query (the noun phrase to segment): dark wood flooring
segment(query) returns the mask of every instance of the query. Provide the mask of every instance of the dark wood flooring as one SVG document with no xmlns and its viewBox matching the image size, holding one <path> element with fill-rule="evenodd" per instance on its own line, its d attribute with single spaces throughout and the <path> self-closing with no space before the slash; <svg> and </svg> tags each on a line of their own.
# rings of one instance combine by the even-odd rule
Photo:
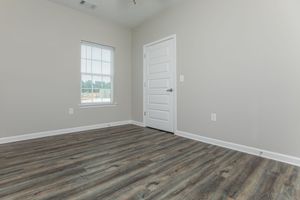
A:
<svg viewBox="0 0 300 200">
<path fill-rule="evenodd" d="M 174 199 L 179 200 L 231 200 L 235 199 L 242 200 L 300 200 L 300 169 L 293 166 L 202 143 L 182 138 L 155 130 L 129 125 L 117 127 L 52 137 L 9 144 L 0 145 L 0 199 L 17 199 L 21 200 L 44 199 L 51 200 L 66 199 L 75 200 L 80 199 L 87 200 L 91 199 L 110 200 Z"/>
</svg>

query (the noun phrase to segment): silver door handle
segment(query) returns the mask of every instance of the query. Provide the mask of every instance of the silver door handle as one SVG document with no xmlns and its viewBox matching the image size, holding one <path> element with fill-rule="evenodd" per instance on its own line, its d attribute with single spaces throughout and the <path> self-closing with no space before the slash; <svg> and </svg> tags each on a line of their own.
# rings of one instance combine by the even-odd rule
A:
<svg viewBox="0 0 300 200">
<path fill-rule="evenodd" d="M 166 92 L 173 92 L 173 89 L 171 88 L 169 89 L 167 89 Z"/>
</svg>

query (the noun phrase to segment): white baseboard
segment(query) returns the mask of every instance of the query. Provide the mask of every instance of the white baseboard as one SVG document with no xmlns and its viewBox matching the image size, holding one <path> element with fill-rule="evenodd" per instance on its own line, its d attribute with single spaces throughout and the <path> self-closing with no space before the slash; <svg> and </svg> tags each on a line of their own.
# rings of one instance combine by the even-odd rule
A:
<svg viewBox="0 0 300 200">
<path fill-rule="evenodd" d="M 187 138 L 222 147 L 258 156 L 286 163 L 297 166 L 300 166 L 300 158 L 283 154 L 273 152 L 256 148 L 238 144 L 210 138 L 201 136 L 196 134 L 180 131 L 176 131 L 175 134 L 179 136 Z M 0 144 L 4 144 L 9 143 L 21 141 L 46 137 L 66 134 L 71 133 L 98 129 L 123 125 L 132 124 L 143 127 L 145 127 L 144 123 L 131 120 L 123 121 L 107 123 L 98 124 L 94 125 L 77 127 L 57 130 L 34 133 L 10 137 L 0 138 Z"/>
<path fill-rule="evenodd" d="M 142 127 L 145 127 L 145 124 L 142 122 L 140 122 L 132 120 L 131 123 L 131 124 Z"/>
<path fill-rule="evenodd" d="M 233 143 L 215 139 L 210 138 L 201 136 L 196 134 L 184 132 L 182 131 L 177 131 L 174 133 L 178 136 L 179 136 L 199 141 L 205 143 L 214 145 L 234 150 L 253 155 L 258 156 L 269 159 L 297 166 L 300 166 L 300 158 L 292 156 L 282 154 L 265 150 L 247 146 Z"/>
<path fill-rule="evenodd" d="M 130 120 L 126 121 L 123 121 L 107 123 L 98 124 L 94 125 L 77 127 L 64 129 L 49 131 L 47 131 L 35 133 L 20 135 L 17 136 L 0 138 L 0 144 L 3 144 L 15 142 L 27 140 L 41 138 L 46 137 L 59 135 L 71 133 L 84 131 L 93 130 L 104 128 L 117 126 L 129 124 L 132 124 L 132 121 Z"/>
</svg>

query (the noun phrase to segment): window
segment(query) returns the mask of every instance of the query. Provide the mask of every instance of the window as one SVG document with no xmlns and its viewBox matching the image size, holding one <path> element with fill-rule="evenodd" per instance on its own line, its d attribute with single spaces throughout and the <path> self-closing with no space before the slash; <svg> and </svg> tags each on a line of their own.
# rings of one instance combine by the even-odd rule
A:
<svg viewBox="0 0 300 200">
<path fill-rule="evenodd" d="M 87 42 L 82 42 L 81 45 L 81 104 L 85 105 L 92 104 L 113 104 L 113 67 L 114 49 L 111 47 L 96 44 Z"/>
</svg>

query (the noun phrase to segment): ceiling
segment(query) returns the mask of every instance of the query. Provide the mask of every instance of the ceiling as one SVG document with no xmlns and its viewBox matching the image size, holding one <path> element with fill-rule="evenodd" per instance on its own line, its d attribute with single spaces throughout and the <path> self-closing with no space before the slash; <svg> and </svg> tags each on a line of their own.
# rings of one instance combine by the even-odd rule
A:
<svg viewBox="0 0 300 200">
<path fill-rule="evenodd" d="M 84 12 L 92 15 L 108 19 L 118 23 L 124 26 L 130 27 L 134 27 L 138 25 L 147 19 L 151 17 L 165 9 L 179 2 L 185 0 L 136 0 L 136 4 L 133 3 L 133 0 L 85 0 L 89 3 L 97 6 L 93 9 L 80 4 L 81 0 L 49 0 Z"/>
</svg>

